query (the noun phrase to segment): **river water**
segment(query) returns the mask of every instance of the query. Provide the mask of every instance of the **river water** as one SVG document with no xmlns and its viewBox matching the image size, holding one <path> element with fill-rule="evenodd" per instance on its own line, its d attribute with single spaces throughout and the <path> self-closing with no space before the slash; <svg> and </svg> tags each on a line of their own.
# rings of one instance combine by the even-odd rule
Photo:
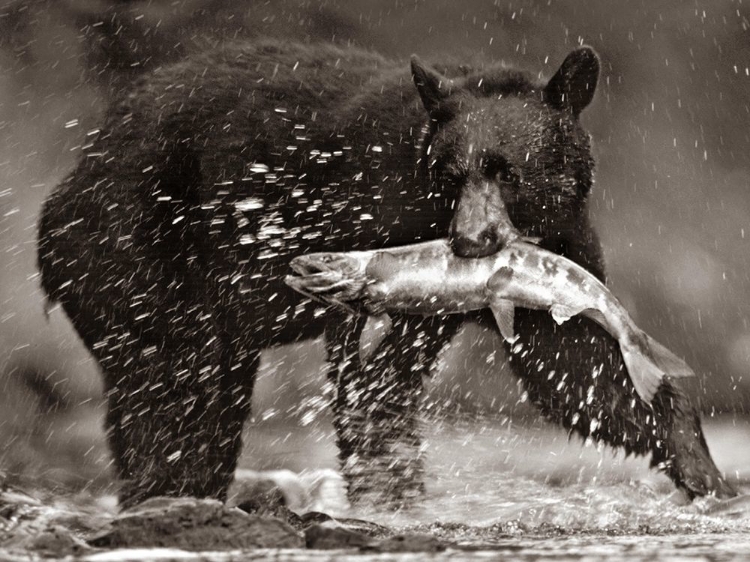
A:
<svg viewBox="0 0 750 562">
<path fill-rule="evenodd" d="M 179 560 L 194 561 L 203 560 L 215 562 L 256 561 L 322 562 L 326 561 L 381 562 L 460 561 L 525 561 L 554 560 L 558 562 L 569 561 L 595 561 L 626 560 L 635 562 L 660 560 L 681 561 L 709 561 L 714 562 L 747 560 L 750 555 L 750 540 L 746 534 L 726 535 L 674 535 L 666 537 L 586 537 L 543 539 L 511 539 L 499 542 L 493 546 L 472 551 L 451 549 L 438 553 L 380 553 L 376 554 L 335 551 L 284 550 L 276 551 L 189 553 L 166 549 L 121 551 L 91 556 L 86 559 L 92 562 L 114 562 L 136 560 Z"/>
<path fill-rule="evenodd" d="M 487 420 L 450 417 L 425 423 L 426 496 L 406 509 L 394 511 L 370 505 L 353 508 L 346 503 L 342 481 L 337 472 L 333 434 L 326 420 L 301 425 L 262 420 L 249 428 L 239 478 L 262 476 L 277 481 L 290 501 L 290 506 L 301 512 L 316 510 L 338 516 L 362 519 L 382 524 L 396 532 L 434 536 L 453 546 L 441 552 L 380 553 L 348 551 L 279 550 L 207 552 L 196 553 L 170 549 L 125 549 L 90 554 L 82 559 L 94 562 L 133 560 L 271 560 L 312 561 L 335 560 L 382 561 L 453 560 L 750 560 L 750 495 L 727 503 L 708 498 L 688 503 L 664 477 L 648 469 L 648 461 L 615 455 L 612 450 L 582 442 L 538 420 L 521 426 L 506 418 Z M 705 425 L 707 440 L 718 465 L 747 495 L 750 491 L 750 423 L 743 419 L 708 419 Z M 1 550 L 0 560 L 32 558 Z M 111 514 L 114 503 L 100 500 L 101 509 Z"/>
<path fill-rule="evenodd" d="M 723 504 L 712 498 L 687 502 L 665 477 L 649 469 L 647 459 L 625 458 L 611 449 L 584 442 L 540 421 L 518 426 L 506 418 L 486 420 L 451 418 L 425 423 L 425 456 L 427 472 L 427 496 L 412 507 L 395 512 L 369 507 L 348 508 L 336 491 L 335 477 L 323 499 L 325 512 L 360 518 L 412 532 L 428 533 L 477 551 L 407 554 L 351 555 L 351 559 L 404 560 L 545 560 L 607 560 L 623 558 L 630 560 L 750 560 L 750 497 Z M 285 466 L 294 471 L 311 464 L 324 471 L 335 467 L 335 450 L 330 432 L 323 427 L 298 428 L 294 431 L 270 425 L 250 436 L 244 466 L 262 469 L 267 462 L 252 459 L 273 457 L 276 466 Z M 718 466 L 746 493 L 750 493 L 750 422 L 727 417 L 704 421 L 707 440 Z M 329 560 L 330 554 L 306 552 L 290 555 L 292 560 Z M 313 454 L 303 443 L 317 443 Z"/>
</svg>

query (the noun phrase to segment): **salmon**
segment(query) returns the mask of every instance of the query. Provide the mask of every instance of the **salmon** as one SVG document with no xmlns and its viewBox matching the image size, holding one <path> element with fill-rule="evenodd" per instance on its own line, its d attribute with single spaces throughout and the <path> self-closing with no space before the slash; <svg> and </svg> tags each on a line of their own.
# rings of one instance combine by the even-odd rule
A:
<svg viewBox="0 0 750 562">
<path fill-rule="evenodd" d="M 514 307 L 548 311 L 559 325 L 578 314 L 597 322 L 618 342 L 626 368 L 638 395 L 649 405 L 665 376 L 677 378 L 694 376 L 692 369 L 681 359 L 638 327 L 622 304 L 600 280 L 579 265 L 519 237 L 493 255 L 481 258 L 462 258 L 455 256 L 446 239 L 380 250 L 333 253 L 317 253 L 298 256 L 290 264 L 294 274 L 286 276 L 286 283 L 299 292 L 323 302 L 345 308 L 354 314 L 365 314 L 369 317 L 360 342 L 360 356 L 364 362 L 387 334 L 392 324 L 388 313 L 396 311 L 427 315 L 461 313 L 490 307 L 500 333 L 507 342 L 515 342 Z"/>
</svg>

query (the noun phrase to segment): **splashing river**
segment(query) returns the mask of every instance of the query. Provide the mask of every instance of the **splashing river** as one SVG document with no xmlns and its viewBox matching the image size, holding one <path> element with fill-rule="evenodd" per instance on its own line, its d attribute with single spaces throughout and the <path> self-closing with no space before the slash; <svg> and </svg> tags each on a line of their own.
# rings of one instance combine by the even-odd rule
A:
<svg viewBox="0 0 750 562">
<path fill-rule="evenodd" d="M 427 470 L 427 496 L 409 507 L 393 511 L 374 505 L 351 507 L 346 503 L 341 477 L 336 473 L 332 431 L 323 423 L 292 427 L 287 423 L 259 422 L 251 432 L 239 480 L 263 479 L 277 484 L 290 508 L 301 514 L 312 510 L 379 525 L 389 533 L 431 539 L 394 548 L 346 548 L 334 550 L 284 549 L 187 551 L 173 548 L 135 548 L 71 551 L 89 561 L 142 560 L 400 560 L 610 560 L 614 559 L 741 560 L 750 556 L 750 496 L 722 502 L 707 497 L 689 504 L 667 479 L 648 469 L 647 461 L 614 455 L 611 450 L 581 443 L 540 422 L 523 426 L 512 425 L 511 420 L 443 419 L 427 423 L 424 451 Z M 4 506 L 0 558 L 31 559 L 40 554 L 12 540 L 13 535 L 33 533 L 33 526 L 21 530 L 20 520 L 36 518 L 37 529 L 43 520 L 74 529 L 85 539 L 86 530 L 75 514 L 106 519 L 114 516 L 112 496 L 79 493 L 74 496 L 37 495 L 37 515 L 15 516 Z M 745 446 L 750 436 L 750 424 L 729 419 L 706 422 L 709 443 L 720 467 L 747 495 L 750 454 Z M 41 554 L 54 557 L 54 546 Z M 71 555 L 70 549 L 56 553 Z"/>
</svg>

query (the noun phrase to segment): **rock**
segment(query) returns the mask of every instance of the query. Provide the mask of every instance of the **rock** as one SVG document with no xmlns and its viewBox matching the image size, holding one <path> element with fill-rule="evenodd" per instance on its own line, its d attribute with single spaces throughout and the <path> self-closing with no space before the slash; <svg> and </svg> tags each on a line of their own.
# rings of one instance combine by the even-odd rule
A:
<svg viewBox="0 0 750 562">
<path fill-rule="evenodd" d="M 376 538 L 389 535 L 390 531 L 386 527 L 363 520 L 345 518 L 339 519 L 320 512 L 309 512 L 300 517 L 304 528 L 306 547 L 312 549 L 338 549 L 365 548 L 374 547 Z"/>
<path fill-rule="evenodd" d="M 0 548 L 13 553 L 23 553 L 26 557 L 30 555 L 57 558 L 84 555 L 93 549 L 82 539 L 86 533 L 93 530 L 99 530 L 107 519 L 105 514 L 100 512 L 96 518 L 87 510 L 79 507 L 76 503 L 76 498 L 55 498 L 48 492 L 39 490 L 29 493 L 23 490 L 8 487 L 0 491 Z"/>
<path fill-rule="evenodd" d="M 26 516 L 26 514 L 32 513 L 44 507 L 42 502 L 38 499 L 21 491 L 10 488 L 0 490 L 0 517 L 10 520 L 18 520 Z"/>
<path fill-rule="evenodd" d="M 186 498 L 152 498 L 123 512 L 110 523 L 109 529 L 89 541 L 92 546 L 109 548 L 138 547 L 171 547 L 194 551 L 260 548 L 299 548 L 304 545 L 303 536 L 288 524 L 275 518 L 248 514 L 240 509 L 226 506 L 217 500 Z"/>
<path fill-rule="evenodd" d="M 411 534 L 403 534 L 390 537 L 373 542 L 366 546 L 363 550 L 378 552 L 440 552 L 446 550 L 448 545 L 444 542 L 431 535 Z"/>
<path fill-rule="evenodd" d="M 54 525 L 32 535 L 18 535 L 2 546 L 12 552 L 20 551 L 37 555 L 59 558 L 69 556 L 78 556 L 86 554 L 94 550 L 81 539 L 74 535 L 75 534 L 65 527 Z"/>
<path fill-rule="evenodd" d="M 270 507 L 259 506 L 255 504 L 248 503 L 244 503 L 237 507 L 243 511 L 251 515 L 261 516 L 266 518 L 271 517 L 282 521 L 288 524 L 298 531 L 303 532 L 309 525 L 305 524 L 300 516 L 283 505 Z"/>
<path fill-rule="evenodd" d="M 305 542 L 308 549 L 356 549 L 369 552 L 437 552 L 444 551 L 448 545 L 444 542 L 430 535 L 416 534 L 404 534 L 377 539 L 361 531 L 345 527 L 334 520 L 329 522 L 311 525 L 305 532 Z"/>
<path fill-rule="evenodd" d="M 66 533 L 77 540 L 96 532 L 100 532 L 112 516 L 99 502 L 94 502 L 89 495 L 59 496 L 47 490 L 26 490 L 12 487 L 0 490 L 0 546 L 22 544 L 31 544 L 28 540 L 45 535 L 50 540 L 63 540 Z"/>
<path fill-rule="evenodd" d="M 324 523 L 311 525 L 305 532 L 305 541 L 307 548 L 314 549 L 343 549 L 360 548 L 369 546 L 373 539 L 365 534 L 342 527 L 335 524 Z"/>
<path fill-rule="evenodd" d="M 300 516 L 304 530 L 316 524 L 325 524 L 330 527 L 337 527 L 360 533 L 372 537 L 384 537 L 393 534 L 387 527 L 373 522 L 359 519 L 334 517 L 322 512 L 311 511 Z"/>
</svg>

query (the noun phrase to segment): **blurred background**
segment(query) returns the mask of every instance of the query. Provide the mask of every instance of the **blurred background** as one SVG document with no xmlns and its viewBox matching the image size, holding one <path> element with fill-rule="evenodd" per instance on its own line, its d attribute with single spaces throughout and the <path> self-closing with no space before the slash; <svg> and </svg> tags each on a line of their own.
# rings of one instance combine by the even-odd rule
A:
<svg viewBox="0 0 750 562">
<path fill-rule="evenodd" d="M 550 77 L 570 50 L 581 43 L 592 45 L 602 57 L 602 75 L 595 100 L 582 119 L 592 136 L 598 167 L 590 211 L 604 247 L 612 288 L 643 328 L 687 359 L 700 375 L 688 387 L 707 417 L 722 416 L 722 424 L 744 424 L 750 405 L 750 224 L 750 4 L 736 1 L 620 0 L 278 0 L 251 2 L 224 0 L 0 0 L 0 474 L 22 474 L 64 485 L 107 479 L 108 458 L 101 431 L 102 401 L 97 369 L 60 309 L 46 316 L 36 268 L 36 221 L 45 195 L 70 171 L 110 99 L 138 75 L 225 40 L 266 35 L 309 41 L 328 40 L 365 47 L 405 61 L 412 52 L 434 62 L 444 57 L 502 62 Z M 267 352 L 256 392 L 254 430 L 248 433 L 247 455 L 265 459 L 263 467 L 274 465 L 274 451 L 303 446 L 300 435 L 330 464 L 334 456 L 327 419 L 321 342 Z M 506 367 L 495 337 L 470 325 L 456 338 L 430 382 L 426 399 L 431 411 L 481 413 L 515 423 L 538 419 Z M 276 420 L 291 427 L 283 443 L 262 441 L 263 423 Z"/>
</svg>

